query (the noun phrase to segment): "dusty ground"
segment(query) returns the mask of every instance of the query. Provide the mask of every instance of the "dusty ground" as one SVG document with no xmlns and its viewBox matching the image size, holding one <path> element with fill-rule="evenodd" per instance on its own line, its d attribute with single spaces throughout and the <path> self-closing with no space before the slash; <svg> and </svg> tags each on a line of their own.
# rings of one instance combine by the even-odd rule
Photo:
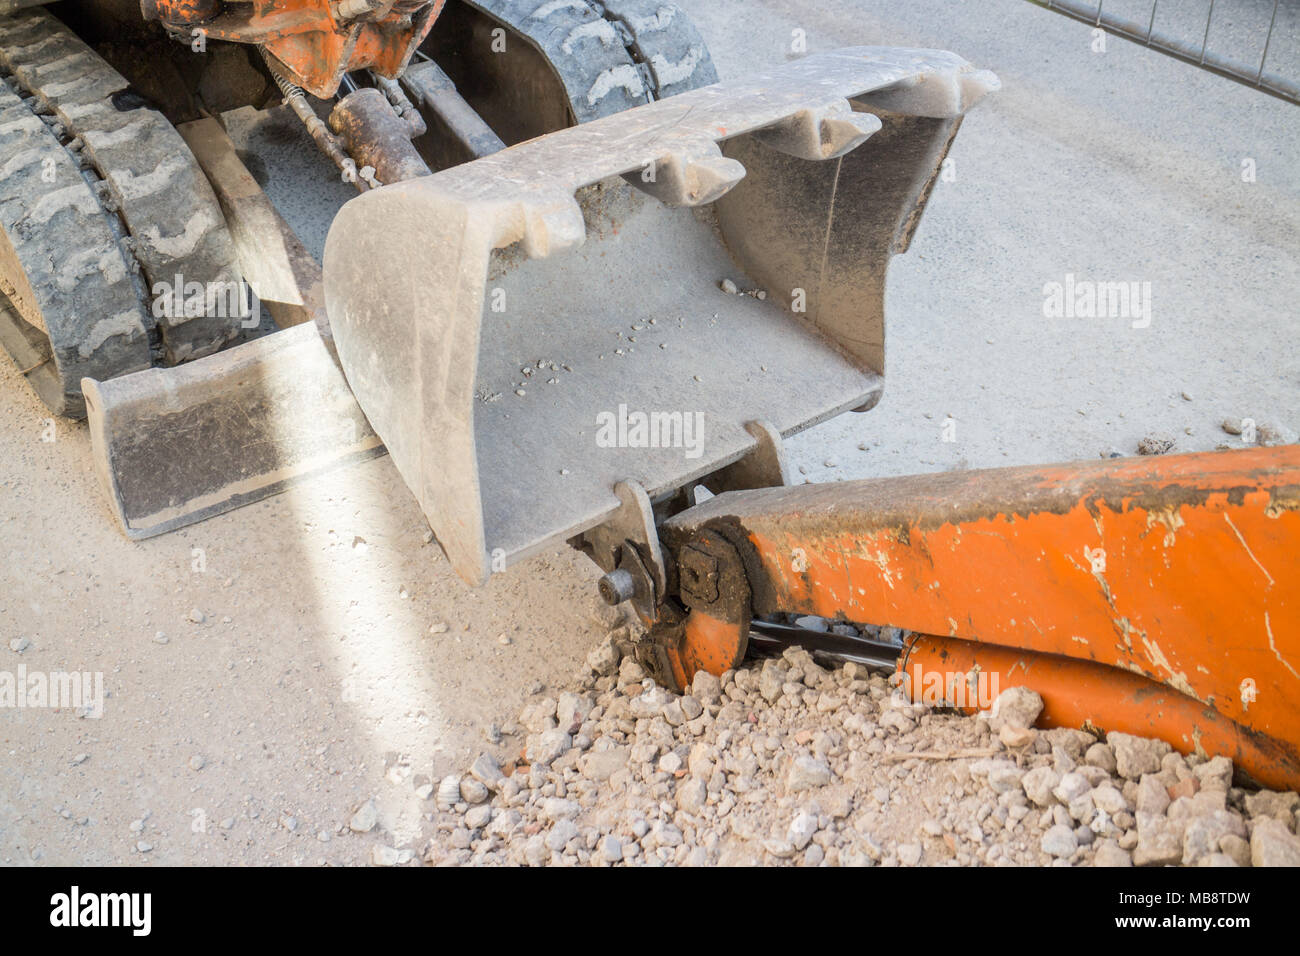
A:
<svg viewBox="0 0 1300 956">
<path fill-rule="evenodd" d="M 108 698 L 100 720 L 41 709 L 0 713 L 0 861 L 11 863 L 365 863 L 381 836 L 343 832 L 356 806 L 374 797 L 385 844 L 419 851 L 437 830 L 418 788 L 467 765 L 482 747 L 488 724 L 513 718 L 537 681 L 554 693 L 570 685 L 606 629 L 593 614 L 595 569 L 568 551 L 537 559 L 475 593 L 464 588 L 429 543 L 421 515 L 386 458 L 304 484 L 289 494 L 150 542 L 127 543 L 112 524 L 93 476 L 85 427 L 59 422 L 50 442 L 45 412 L 7 363 L 0 366 L 0 669 L 103 671 Z M 780 0 L 681 0 L 700 25 L 725 77 L 786 57 L 792 29 L 806 30 L 810 50 L 864 42 L 948 47 L 1001 74 L 1005 89 L 969 118 L 955 149 L 957 180 L 940 184 L 910 254 L 894 261 L 889 298 L 888 390 L 877 410 L 827 424 L 789 443 L 796 462 L 811 480 L 1090 457 L 1114 448 L 1129 454 L 1151 432 L 1176 438 L 1178 450 L 1207 449 L 1228 440 L 1218 422 L 1246 416 L 1291 430 L 1300 425 L 1300 353 L 1291 342 L 1300 273 L 1300 173 L 1294 108 L 1118 41 L 1093 54 L 1087 29 L 1016 0 L 827 1 L 816 7 Z M 1152 323 L 1138 330 L 1125 320 L 1045 320 L 1042 287 L 1066 276 L 1152 282 Z M 330 199 L 295 208 L 295 220 L 327 222 Z M 941 441 L 946 415 L 957 420 L 956 442 Z M 1257 182 L 1242 182 L 1242 161 L 1254 159 Z"/>
</svg>

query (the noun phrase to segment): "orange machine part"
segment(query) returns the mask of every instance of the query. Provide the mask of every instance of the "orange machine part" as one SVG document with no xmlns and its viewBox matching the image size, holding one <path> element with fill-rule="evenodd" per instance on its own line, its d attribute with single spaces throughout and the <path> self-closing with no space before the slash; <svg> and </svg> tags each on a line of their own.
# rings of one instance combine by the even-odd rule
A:
<svg viewBox="0 0 1300 956">
<path fill-rule="evenodd" d="M 326 0 L 255 0 L 250 4 L 227 5 L 221 13 L 196 23 L 196 11 L 210 10 L 209 0 L 153 0 L 153 15 L 187 38 L 199 30 L 206 38 L 259 45 L 273 57 L 282 76 L 319 98 L 333 97 L 344 73 L 369 68 L 387 77 L 397 77 L 444 7 L 446 0 L 397 0 L 372 13 L 349 19 L 337 14 L 338 6 Z"/>
<path fill-rule="evenodd" d="M 967 714 L 989 704 L 978 691 L 996 693 L 1014 686 L 1029 686 L 1043 698 L 1044 708 L 1038 722 L 1041 727 L 1067 727 L 1101 733 L 1114 731 L 1165 740 L 1181 752 L 1228 756 L 1237 768 L 1262 785 L 1285 789 L 1300 788 L 1300 757 L 1295 748 L 1268 736 L 1254 734 L 1202 703 L 1138 675 L 1087 661 L 943 637 L 918 635 L 899 659 L 899 673 L 907 678 L 901 684 L 914 700 L 934 704 L 936 688 L 948 702 L 956 701 Z"/>
<path fill-rule="evenodd" d="M 748 643 L 748 621 L 740 624 L 725 621 L 696 609 L 691 611 L 684 622 L 682 637 L 678 643 L 666 649 L 676 686 L 684 692 L 689 688 L 695 672 L 702 670 L 717 675 L 736 667 L 743 661 Z"/>
<path fill-rule="evenodd" d="M 722 494 L 670 520 L 679 535 L 709 524 L 728 526 L 751 542 L 750 576 L 755 616 L 783 611 L 876 624 L 1089 662 L 1145 678 L 1238 725 L 1267 753 L 1266 737 L 1293 761 L 1300 746 L 1300 446 L 939 474 Z M 1196 723 L 1163 737 L 1180 744 Z M 1259 779 L 1279 779 L 1257 766 Z M 1120 674 L 1114 687 L 1131 687 Z"/>
</svg>

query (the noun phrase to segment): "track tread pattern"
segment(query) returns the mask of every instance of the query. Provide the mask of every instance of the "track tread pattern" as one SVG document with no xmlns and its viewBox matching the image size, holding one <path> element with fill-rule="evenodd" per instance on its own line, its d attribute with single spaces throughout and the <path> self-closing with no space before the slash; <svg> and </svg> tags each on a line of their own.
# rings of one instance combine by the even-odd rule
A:
<svg viewBox="0 0 1300 956">
<path fill-rule="evenodd" d="M 626 30 L 631 54 L 648 71 L 654 99 L 661 99 L 718 82 L 718 77 L 706 44 L 688 16 L 677 5 L 659 0 L 606 0 L 603 4 L 606 18 L 618 23 Z"/>
<path fill-rule="evenodd" d="M 0 19 L 0 68 L 34 95 L 32 104 L 52 114 L 68 136 L 77 136 L 83 155 L 106 185 L 100 197 L 125 225 L 130 234 L 132 252 L 151 288 L 158 282 L 173 283 L 178 275 L 190 288 L 235 289 L 240 280 L 235 251 L 214 193 L 181 137 L 165 118 L 130 91 L 128 82 L 69 29 L 42 9 Z M 156 324 L 167 365 L 213 353 L 240 334 L 240 315 L 181 315 L 147 316 L 145 324 Z M 60 314 L 57 322 L 76 324 L 78 319 Z M 13 189 L 7 181 L 0 189 L 7 197 Z M 124 368 L 97 378 L 132 370 Z"/>
<path fill-rule="evenodd" d="M 7 84 L 0 82 L 0 251 L 0 339 L 48 407 L 57 414 L 80 418 L 85 413 L 80 384 L 82 376 L 102 378 L 146 368 L 151 364 L 147 314 L 132 269 L 134 262 L 120 243 L 74 156 L 63 146 L 53 128 L 39 117 Z"/>
<path fill-rule="evenodd" d="M 502 23 L 537 46 L 556 71 L 568 92 L 572 114 L 580 124 L 667 96 L 718 82 L 706 45 L 685 13 L 673 4 L 656 0 L 619 0 L 598 4 L 582 0 L 463 0 L 468 5 Z"/>
</svg>

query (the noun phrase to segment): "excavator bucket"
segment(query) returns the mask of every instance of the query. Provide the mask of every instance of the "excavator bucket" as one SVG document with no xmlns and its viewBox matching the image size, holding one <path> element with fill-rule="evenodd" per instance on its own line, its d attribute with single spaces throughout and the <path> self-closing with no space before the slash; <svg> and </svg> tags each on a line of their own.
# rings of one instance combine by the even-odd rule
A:
<svg viewBox="0 0 1300 956">
<path fill-rule="evenodd" d="M 815 55 L 746 78 L 698 89 L 543 136 L 455 168 L 359 195 L 340 210 L 327 239 L 323 271 L 327 312 L 347 382 L 461 576 L 473 584 L 539 550 L 639 515 L 697 485 L 739 487 L 783 483 L 779 440 L 847 410 L 869 409 L 882 395 L 884 282 L 890 255 L 905 251 L 965 112 L 998 82 L 949 52 L 888 48 L 855 48 Z"/>
</svg>

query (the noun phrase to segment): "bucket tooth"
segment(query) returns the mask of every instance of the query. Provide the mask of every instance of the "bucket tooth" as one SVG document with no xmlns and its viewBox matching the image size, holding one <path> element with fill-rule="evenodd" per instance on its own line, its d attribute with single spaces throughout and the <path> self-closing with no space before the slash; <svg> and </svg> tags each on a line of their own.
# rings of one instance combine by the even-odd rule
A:
<svg viewBox="0 0 1300 956">
<path fill-rule="evenodd" d="M 175 367 L 149 369 L 103 381 L 83 379 L 93 459 L 111 507 L 127 537 L 146 538 L 179 528 L 285 490 L 293 483 L 347 463 L 377 456 L 385 451 L 352 396 L 317 322 L 308 322 Z"/>
<path fill-rule="evenodd" d="M 723 156 L 719 147 L 710 140 L 695 152 L 678 151 L 667 153 L 641 171 L 625 174 L 624 178 L 635 187 L 670 207 L 693 207 L 712 203 L 730 191 L 745 175 L 744 166 L 736 160 Z"/>
<path fill-rule="evenodd" d="M 873 114 L 854 112 L 847 99 L 839 99 L 823 106 L 801 110 L 782 123 L 757 133 L 755 138 L 773 148 L 805 160 L 822 160 L 838 158 L 860 145 L 883 126 L 880 119 Z"/>
<path fill-rule="evenodd" d="M 544 258 L 582 245 L 586 237 L 586 227 L 581 207 L 573 195 L 562 192 L 550 193 L 526 200 L 523 205 L 523 231 L 522 242 L 525 251 L 530 258 Z"/>
<path fill-rule="evenodd" d="M 915 75 L 889 87 L 874 92 L 862 99 L 873 107 L 905 115 L 942 119 L 959 118 L 989 93 L 1000 89 L 1000 80 L 989 70 L 972 70 L 960 73 L 931 73 Z"/>
</svg>

